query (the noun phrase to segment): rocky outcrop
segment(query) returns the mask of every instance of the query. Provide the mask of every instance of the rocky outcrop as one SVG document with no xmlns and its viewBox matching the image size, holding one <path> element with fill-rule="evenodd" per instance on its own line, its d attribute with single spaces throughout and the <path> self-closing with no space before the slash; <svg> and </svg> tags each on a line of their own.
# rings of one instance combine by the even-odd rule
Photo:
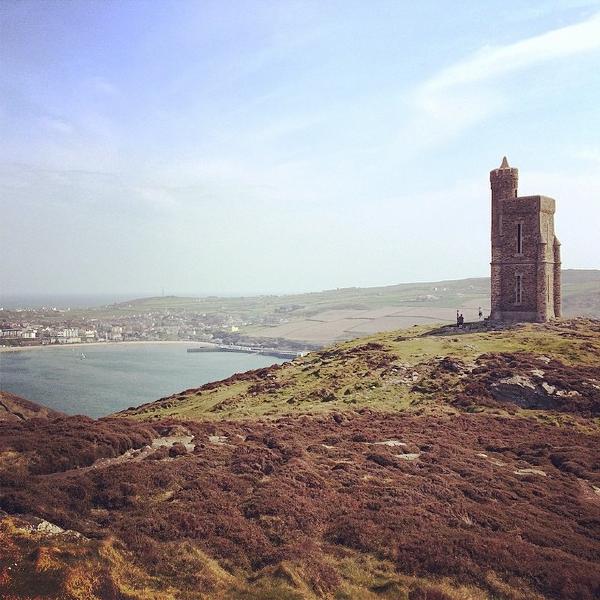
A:
<svg viewBox="0 0 600 600">
<path fill-rule="evenodd" d="M 454 402 L 462 405 L 503 406 L 510 404 L 527 409 L 550 410 L 575 414 L 585 417 L 593 417 L 600 414 L 600 368 L 596 365 L 568 365 L 559 360 L 523 352 L 516 353 L 491 353 L 482 355 L 477 358 L 475 365 L 464 379 L 462 391 L 456 392 Z"/>
<path fill-rule="evenodd" d="M 559 396 L 555 387 L 550 385 L 544 381 L 540 383 L 535 381 L 530 377 L 523 375 L 516 375 L 504 378 L 490 385 L 490 392 L 493 398 L 500 401 L 506 401 L 514 403 L 522 408 L 552 410 L 559 408 L 564 394 Z M 571 394 L 577 394 L 577 392 L 571 392 Z"/>
</svg>

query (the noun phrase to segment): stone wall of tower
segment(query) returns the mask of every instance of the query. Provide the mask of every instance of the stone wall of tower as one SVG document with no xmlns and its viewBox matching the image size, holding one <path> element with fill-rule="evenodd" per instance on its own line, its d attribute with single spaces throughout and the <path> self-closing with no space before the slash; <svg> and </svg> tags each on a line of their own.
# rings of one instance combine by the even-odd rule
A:
<svg viewBox="0 0 600 600">
<path fill-rule="evenodd" d="M 502 256 L 503 222 L 503 206 L 505 202 L 516 197 L 518 188 L 518 169 L 509 167 L 505 158 L 500 168 L 490 172 L 491 194 L 491 300 L 491 318 L 495 320 L 501 318 L 503 290 L 505 286 L 506 274 L 501 267 L 503 260 Z"/>
<path fill-rule="evenodd" d="M 492 319 L 504 321 L 545 321 L 560 315 L 560 265 L 556 266 L 557 247 L 555 243 L 554 224 L 555 203 L 553 199 L 542 196 L 519 197 L 517 193 L 518 171 L 509 167 L 505 158 L 500 168 L 493 170 L 490 174 L 492 193 L 492 219 L 491 236 L 492 246 L 491 281 Z"/>
<path fill-rule="evenodd" d="M 555 317 L 558 318 L 562 316 L 562 303 L 561 280 L 561 255 L 560 248 L 561 244 L 556 236 L 554 238 L 554 271 L 553 284 L 554 306 Z"/>
<path fill-rule="evenodd" d="M 543 322 L 555 318 L 554 301 L 554 221 L 555 201 L 550 198 L 540 196 L 535 198 L 539 215 L 539 231 L 537 264 L 538 268 L 537 295 L 537 321 Z"/>
</svg>

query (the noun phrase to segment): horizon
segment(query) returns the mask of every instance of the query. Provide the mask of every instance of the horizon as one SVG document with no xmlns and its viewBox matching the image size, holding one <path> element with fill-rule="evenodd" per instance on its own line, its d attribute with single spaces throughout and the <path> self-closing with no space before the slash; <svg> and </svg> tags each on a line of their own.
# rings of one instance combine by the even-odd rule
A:
<svg viewBox="0 0 600 600">
<path fill-rule="evenodd" d="M 176 291 L 168 293 L 142 292 L 110 292 L 92 293 L 78 292 L 44 293 L 38 292 L 0 293 L 0 309 L 13 310 L 17 308 L 31 309 L 42 308 L 92 308 L 154 298 L 241 298 L 290 296 L 310 294 L 316 294 L 355 289 L 373 289 L 407 285 L 418 285 L 447 283 L 474 280 L 481 280 L 490 279 L 489 275 L 482 276 L 464 277 L 453 279 L 425 280 L 399 282 L 369 286 L 353 286 L 295 291 L 289 292 L 243 292 L 224 294 L 205 292 L 183 291 Z M 600 269 L 576 269 L 569 268 L 561 271 L 596 272 L 600 273 Z M 93 304 L 77 304 L 85 299 Z M 101 298 L 110 301 L 100 302 Z"/>
<path fill-rule="evenodd" d="M 68 3 L 6 0 L 0 7 L 0 135 L 0 206 L 3 216 L 0 228 L 2 294 L 101 294 L 107 289 L 127 290 L 211 290 L 211 295 L 281 295 L 331 289 L 396 285 L 382 282 L 427 282 L 489 276 L 490 214 L 489 173 L 504 157 L 520 171 L 520 195 L 548 194 L 557 200 L 556 226 L 566 268 L 599 269 L 600 125 L 600 0 L 559 0 L 522 4 L 514 1 L 459 5 L 439 20 L 439 3 L 404 6 L 383 0 L 370 8 L 359 2 L 296 2 Z"/>
</svg>

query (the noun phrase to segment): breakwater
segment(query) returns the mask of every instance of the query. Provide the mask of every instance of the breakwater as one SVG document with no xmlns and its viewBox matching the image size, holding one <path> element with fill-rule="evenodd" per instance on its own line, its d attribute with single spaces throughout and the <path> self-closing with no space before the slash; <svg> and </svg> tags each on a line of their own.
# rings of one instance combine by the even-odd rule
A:
<svg viewBox="0 0 600 600">
<path fill-rule="evenodd" d="M 272 356 L 278 358 L 290 360 L 304 355 L 307 352 L 302 352 L 272 348 L 255 347 L 231 345 L 215 345 L 213 346 L 207 346 L 188 348 L 187 352 L 191 353 L 204 352 L 228 352 L 237 353 L 256 354 L 266 356 Z"/>
</svg>

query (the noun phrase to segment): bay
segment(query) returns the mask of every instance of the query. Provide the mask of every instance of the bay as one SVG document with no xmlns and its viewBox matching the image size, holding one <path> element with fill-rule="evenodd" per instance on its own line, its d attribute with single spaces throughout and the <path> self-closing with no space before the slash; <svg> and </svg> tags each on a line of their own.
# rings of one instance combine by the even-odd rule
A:
<svg viewBox="0 0 600 600">
<path fill-rule="evenodd" d="M 152 401 L 212 381 L 223 379 L 235 373 L 283 362 L 281 359 L 253 354 L 213 352 L 187 353 L 187 344 L 117 344 L 44 348 L 0 353 L 0 389 L 68 414 L 81 414 L 96 418 L 133 406 Z"/>
</svg>

